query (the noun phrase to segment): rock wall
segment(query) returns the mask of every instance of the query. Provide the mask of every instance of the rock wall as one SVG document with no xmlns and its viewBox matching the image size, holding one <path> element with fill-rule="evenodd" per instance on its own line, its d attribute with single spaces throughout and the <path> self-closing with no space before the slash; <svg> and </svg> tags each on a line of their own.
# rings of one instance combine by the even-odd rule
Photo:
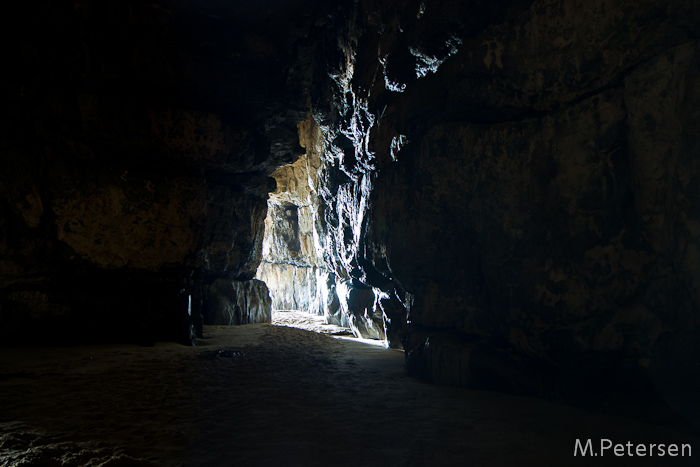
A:
<svg viewBox="0 0 700 467">
<path fill-rule="evenodd" d="M 694 337 L 700 330 L 698 247 L 698 136 L 699 59 L 697 31 L 700 12 L 693 1 L 541 1 L 488 2 L 403 2 L 400 10 L 386 2 L 360 2 L 337 17 L 337 37 L 328 45 L 329 79 L 315 91 L 314 114 L 327 142 L 322 190 L 329 233 L 324 241 L 338 276 L 375 291 L 389 334 L 402 339 L 411 373 L 442 383 L 497 389 L 598 404 L 611 393 L 655 395 L 682 411 L 687 409 L 700 382 L 700 347 Z"/>
<path fill-rule="evenodd" d="M 277 183 L 277 189 L 269 198 L 263 246 L 263 259 L 256 276 L 270 286 L 273 310 L 299 310 L 323 316 L 328 323 L 350 328 L 357 337 L 382 340 L 386 338 L 383 314 L 372 287 L 352 279 L 336 253 L 352 247 L 353 243 L 346 245 L 343 231 L 332 226 L 338 225 L 336 209 L 343 204 L 330 203 L 339 187 L 329 187 L 327 182 L 335 176 L 333 170 L 326 167 L 328 159 L 338 149 L 326 140 L 327 135 L 318 125 L 312 115 L 299 124 L 299 140 L 307 152 L 293 164 L 280 168 L 272 174 Z M 400 346 L 399 339 L 393 339 L 394 346 Z M 344 246 L 340 251 L 334 246 Z"/>
<path fill-rule="evenodd" d="M 12 20 L 12 37 L 1 45 L 8 72 L 3 74 L 0 137 L 0 318 L 6 343 L 61 343 L 171 339 L 190 342 L 189 310 L 199 317 L 209 285 L 219 280 L 252 280 L 262 256 L 262 242 L 267 194 L 276 188 L 270 175 L 276 168 L 294 161 L 303 150 L 299 147 L 295 126 L 308 112 L 303 90 L 311 60 L 298 43 L 307 39 L 313 26 L 306 17 L 288 15 L 299 6 L 288 2 L 279 6 L 279 16 L 271 17 L 249 5 L 228 6 L 213 2 L 52 1 L 15 3 L 4 17 Z"/>
<path fill-rule="evenodd" d="M 271 323 L 271 305 L 269 292 L 265 283 L 259 280 L 235 281 L 220 278 L 209 287 L 203 306 L 204 323 L 214 325 L 238 325 L 256 323 Z"/>
<path fill-rule="evenodd" d="M 299 141 L 306 151 L 295 163 L 278 169 L 272 175 L 277 183 L 277 190 L 269 195 L 268 214 L 265 221 L 265 235 L 263 243 L 263 257 L 256 276 L 270 287 L 273 310 L 298 310 L 325 317 L 328 323 L 346 326 L 347 321 L 340 309 L 336 291 L 336 276 L 326 263 L 320 239 L 326 230 L 323 214 L 324 207 L 319 198 L 319 173 L 322 166 L 323 142 L 316 122 L 310 116 L 298 125 Z"/>
</svg>

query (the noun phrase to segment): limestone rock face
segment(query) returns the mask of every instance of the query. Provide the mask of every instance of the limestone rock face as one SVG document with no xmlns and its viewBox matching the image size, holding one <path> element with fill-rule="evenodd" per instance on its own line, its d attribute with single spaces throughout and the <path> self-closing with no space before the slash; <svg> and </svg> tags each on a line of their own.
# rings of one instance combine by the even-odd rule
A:
<svg viewBox="0 0 700 467">
<path fill-rule="evenodd" d="M 284 264 L 262 261 L 258 269 L 257 277 L 274 289 L 270 292 L 273 299 L 273 310 L 300 310 L 317 315 L 330 317 L 334 314 L 335 278 L 327 269 L 322 268 Z"/>
<path fill-rule="evenodd" d="M 448 2 L 404 2 L 400 11 L 383 2 L 360 2 L 335 25 L 340 39 L 333 52 L 327 87 L 315 95 L 314 114 L 326 141 L 320 191 L 325 207 L 327 234 L 320 240 L 338 277 L 374 289 L 388 335 L 405 346 L 409 371 L 437 382 L 567 398 L 578 392 L 600 393 L 615 387 L 667 396 L 671 387 L 691 392 L 700 387 L 699 345 L 692 336 L 700 330 L 698 247 L 698 143 L 699 53 L 696 31 L 700 18 L 691 2 L 575 2 L 542 0 L 459 5 Z M 593 387 L 603 378 L 605 388 Z"/>
<path fill-rule="evenodd" d="M 340 313 L 335 287 L 335 273 L 327 266 L 324 249 L 319 240 L 325 231 L 325 221 L 318 193 L 323 143 L 319 138 L 321 134 L 314 120 L 309 117 L 298 125 L 299 139 L 306 151 L 294 164 L 280 168 L 272 174 L 277 183 L 277 189 L 268 199 L 268 213 L 265 223 L 265 237 L 263 243 L 263 260 L 258 269 L 256 277 L 264 281 L 270 288 L 273 310 L 298 310 L 326 317 L 327 323 L 345 326 L 348 322 Z"/>
<path fill-rule="evenodd" d="M 255 279 L 247 281 L 236 281 L 220 279 L 207 288 L 206 296 L 203 308 L 204 324 L 219 325 L 236 325 L 258 323 L 271 323 L 271 303 L 268 289 L 265 283 Z"/>
<path fill-rule="evenodd" d="M 262 244 L 267 195 L 276 188 L 271 172 L 295 160 L 301 152 L 295 127 L 309 112 L 304 96 L 313 57 L 295 45 L 313 33 L 309 17 L 288 15 L 299 6 L 288 2 L 271 17 L 253 5 L 222 6 L 219 2 L 106 2 L 15 4 L 11 13 L 17 34 L 2 44 L 3 55 L 14 72 L 3 76 L 0 137 L 0 322 L 8 343 L 29 342 L 31 336 L 40 342 L 123 341 L 162 339 L 190 340 L 180 329 L 189 329 L 188 302 L 199 317 L 206 287 L 220 279 L 245 281 L 252 279 L 262 258 Z"/>
<path fill-rule="evenodd" d="M 377 307 L 376 298 L 374 292 L 371 288 L 362 287 L 358 287 L 349 282 L 343 282 L 337 285 L 337 291 L 342 312 L 347 318 L 349 325 L 354 335 L 363 338 L 385 340 L 384 320 L 381 308 Z"/>
<path fill-rule="evenodd" d="M 353 285 L 334 246 L 348 241 L 347 248 L 353 248 L 352 240 L 344 238 L 344 230 L 329 227 L 328 222 L 335 223 L 336 217 L 327 210 L 343 206 L 326 203 L 333 197 L 331 187 L 327 186 L 328 178 L 333 172 L 327 169 L 320 156 L 327 153 L 327 143 L 321 130 L 312 117 L 299 124 L 299 136 L 301 144 L 306 148 L 306 154 L 292 165 L 280 168 L 273 175 L 277 182 L 277 190 L 270 195 L 263 248 L 263 261 L 258 269 L 257 277 L 267 283 L 271 290 L 273 310 L 300 310 L 323 316 L 326 323 L 350 328 L 357 337 L 385 340 L 383 314 L 377 303 L 372 288 L 358 283 Z"/>
</svg>

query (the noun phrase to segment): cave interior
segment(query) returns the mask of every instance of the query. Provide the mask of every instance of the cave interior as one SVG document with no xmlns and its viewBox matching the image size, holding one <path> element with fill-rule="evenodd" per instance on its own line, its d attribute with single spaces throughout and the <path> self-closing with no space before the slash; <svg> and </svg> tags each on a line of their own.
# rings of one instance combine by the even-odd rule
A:
<svg viewBox="0 0 700 467">
<path fill-rule="evenodd" d="M 687 428 L 699 430 L 700 400 L 700 7 L 695 1 L 451 0 L 234 1 L 208 0 L 16 1 L 6 19 L 11 38 L 2 42 L 4 60 L 0 171 L 0 321 L 3 347 L 172 341 L 195 346 L 204 326 L 270 323 L 270 309 L 303 309 L 405 353 L 406 372 L 417 378 L 444 385 L 538 397 L 597 409 L 626 398 L 649 400 L 666 407 Z"/>
</svg>

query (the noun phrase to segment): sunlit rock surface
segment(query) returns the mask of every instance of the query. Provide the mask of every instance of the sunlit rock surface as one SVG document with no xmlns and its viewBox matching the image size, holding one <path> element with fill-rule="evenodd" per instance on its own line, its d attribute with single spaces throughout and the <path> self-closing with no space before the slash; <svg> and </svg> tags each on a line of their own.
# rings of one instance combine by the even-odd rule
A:
<svg viewBox="0 0 700 467">
<path fill-rule="evenodd" d="M 368 287 L 359 287 L 349 281 L 338 284 L 337 291 L 341 308 L 343 315 L 347 317 L 349 327 L 351 328 L 356 336 L 364 338 L 385 340 L 384 321 L 381 308 L 377 307 L 376 298 L 373 290 Z"/>
<path fill-rule="evenodd" d="M 270 289 L 273 310 L 295 310 L 326 317 L 327 321 L 339 325 L 346 324 L 338 319 L 338 306 L 335 290 L 335 275 L 325 264 L 323 248 L 319 241 L 319 232 L 323 232 L 324 225 L 323 210 L 318 198 L 318 173 L 322 163 L 320 157 L 323 150 L 322 142 L 318 139 L 319 131 L 313 119 L 309 117 L 298 125 L 299 138 L 306 151 L 294 164 L 280 168 L 272 174 L 277 184 L 277 190 L 269 195 L 268 213 L 265 223 L 265 236 L 263 242 L 263 259 L 258 269 L 256 277 L 264 281 Z"/>
<path fill-rule="evenodd" d="M 348 241 L 348 247 L 354 246 L 352 239 L 344 239 L 341 231 L 332 227 L 338 214 L 329 212 L 328 201 L 332 195 L 331 190 L 326 184 L 332 175 L 321 158 L 328 155 L 324 134 L 311 116 L 299 125 L 299 138 L 307 153 L 293 164 L 279 169 L 272 174 L 277 183 L 277 190 L 270 194 L 263 246 L 263 260 L 258 269 L 257 277 L 267 283 L 271 290 L 272 306 L 274 310 L 296 310 L 323 316 L 326 323 L 350 328 L 357 337 L 385 340 L 384 321 L 381 310 L 378 306 L 372 288 L 358 282 L 353 285 L 334 245 Z M 330 209 L 343 209 L 343 204 L 336 204 Z"/>
<path fill-rule="evenodd" d="M 353 280 L 385 297 L 384 320 L 394 340 L 403 339 L 409 371 L 437 382 L 506 390 L 602 405 L 610 390 L 659 397 L 681 412 L 691 407 L 700 382 L 700 347 L 693 336 L 700 332 L 699 254 L 697 164 L 700 85 L 696 30 L 700 19 L 691 2 L 604 2 L 580 4 L 550 1 L 459 4 L 408 2 L 399 10 L 381 2 L 361 2 L 337 23 L 339 42 L 332 47 L 326 92 L 317 91 L 314 111 L 327 143 L 320 193 L 325 204 L 328 233 L 324 242 L 338 278 Z"/>
</svg>

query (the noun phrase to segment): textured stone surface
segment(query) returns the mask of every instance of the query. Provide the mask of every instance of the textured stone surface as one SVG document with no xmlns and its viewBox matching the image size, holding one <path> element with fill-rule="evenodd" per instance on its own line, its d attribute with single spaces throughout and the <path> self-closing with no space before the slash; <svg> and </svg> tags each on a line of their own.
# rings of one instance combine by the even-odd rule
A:
<svg viewBox="0 0 700 467">
<path fill-rule="evenodd" d="M 268 200 L 268 214 L 265 220 L 265 236 L 263 242 L 263 260 L 258 269 L 256 277 L 266 282 L 270 288 L 273 310 L 298 310 L 322 316 L 337 324 L 332 318 L 337 308 L 334 304 L 335 277 L 325 264 L 323 247 L 319 242 L 319 232 L 323 231 L 324 219 L 318 197 L 318 173 L 321 166 L 322 141 L 318 139 L 320 134 L 313 118 L 309 117 L 298 125 L 299 141 L 307 151 L 295 163 L 278 169 L 271 175 L 276 179 L 277 187 Z"/>
<path fill-rule="evenodd" d="M 342 244 L 345 240 L 341 229 L 329 228 L 328 222 L 334 222 L 333 213 L 329 217 L 327 201 L 332 189 L 326 185 L 330 173 L 320 157 L 327 152 L 324 135 L 313 118 L 309 117 L 299 124 L 299 141 L 306 149 L 306 154 L 293 164 L 279 169 L 272 174 L 277 182 L 277 190 L 271 194 L 268 203 L 268 215 L 265 222 L 265 238 L 263 244 L 263 261 L 258 269 L 256 277 L 266 282 L 271 289 L 272 305 L 274 310 L 299 310 L 322 316 L 327 323 L 350 328 L 357 337 L 373 339 L 385 339 L 382 311 L 377 305 L 373 290 L 366 286 L 351 286 L 350 281 L 339 279 L 347 276 L 347 270 L 342 267 L 334 249 L 328 246 Z M 357 244 L 350 241 L 348 248 Z"/>
<path fill-rule="evenodd" d="M 577 2 L 546 0 L 463 5 L 405 2 L 399 11 L 381 2 L 359 2 L 354 15 L 338 23 L 339 40 L 325 93 L 316 93 L 315 114 L 327 144 L 320 192 L 325 205 L 327 234 L 321 241 L 338 276 L 376 290 L 390 337 L 403 340 L 410 372 L 439 382 L 576 400 L 582 393 L 595 406 L 609 389 L 659 396 L 682 411 L 693 404 L 693 392 L 700 386 L 699 347 L 692 337 L 700 328 L 697 210 L 698 140 L 698 42 L 694 32 L 700 19 L 694 2 Z"/>
<path fill-rule="evenodd" d="M 535 88 L 533 110 L 550 109 L 545 114 L 512 122 L 439 124 L 422 133 L 411 150 L 402 153 L 396 167 L 377 180 L 376 225 L 389 219 L 387 229 L 376 229 L 392 272 L 417 298 L 409 318 L 416 329 L 450 328 L 475 339 L 508 339 L 502 352 L 516 352 L 545 362 L 578 382 L 582 374 L 609 374 L 621 384 L 625 378 L 649 377 L 662 393 L 670 370 L 697 379 L 696 347 L 686 333 L 698 329 L 698 297 L 693 285 L 697 267 L 674 268 L 672 264 L 689 264 L 699 238 L 688 231 L 696 215 L 697 190 L 686 178 L 697 172 L 696 139 L 685 136 L 697 122 L 697 113 L 681 108 L 697 100 L 697 44 L 693 41 L 674 46 L 673 41 L 683 41 L 682 31 L 656 25 L 648 10 L 637 11 L 630 23 L 651 22 L 643 27 L 660 27 L 656 43 L 649 41 L 641 53 L 626 49 L 620 33 L 602 28 L 597 35 L 586 34 L 580 12 L 562 13 L 553 29 L 535 27 L 550 16 L 536 4 L 525 18 L 530 37 L 553 45 L 552 31 L 566 30 L 558 21 L 568 22 L 573 33 L 614 45 L 597 62 L 602 71 L 594 76 L 608 82 L 591 82 L 593 71 L 569 81 L 563 76 L 575 60 L 552 61 L 527 74 L 528 80 L 515 81 L 524 94 Z M 433 379 L 453 382 L 451 358 L 480 366 L 460 348 L 483 348 L 482 344 L 435 345 L 436 333 L 428 331 L 432 345 L 416 344 L 415 359 L 429 358 Z M 510 44 L 510 62 L 503 61 L 504 74 L 520 69 L 518 49 Z M 502 384 L 525 388 L 523 382 L 512 383 L 504 371 Z M 498 94 L 483 93 L 498 107 Z M 420 258 L 410 254 L 420 247 L 426 248 Z M 441 166 L 440 175 L 430 173 L 435 165 Z M 684 345 L 687 358 L 675 352 Z M 420 220 L 403 212 L 420 212 Z M 667 350 L 671 332 L 676 343 Z M 455 356 L 437 359 L 436 352 Z M 657 57 L 655 49 L 668 44 Z M 581 58 L 588 52 L 574 48 Z M 684 173 L 673 170 L 680 163 Z"/>
<path fill-rule="evenodd" d="M 235 281 L 224 279 L 219 279 L 206 289 L 203 307 L 204 324 L 211 325 L 236 325 L 271 322 L 271 303 L 268 289 L 265 283 L 255 279 L 247 281 Z"/>
<path fill-rule="evenodd" d="M 333 299 L 334 279 L 327 269 L 267 262 L 263 261 L 258 268 L 257 277 L 266 282 L 274 291 L 270 293 L 273 298 L 273 309 L 280 310 L 300 310 L 317 315 L 324 316 L 331 312 Z"/>
<path fill-rule="evenodd" d="M 377 307 L 377 302 L 374 291 L 370 288 L 364 287 L 359 287 L 347 282 L 341 282 L 337 287 L 337 292 L 342 313 L 346 316 L 350 327 L 355 335 L 364 338 L 385 340 L 384 321 L 381 308 Z"/>
<path fill-rule="evenodd" d="M 58 2 L 14 4 L 12 37 L 1 46 L 12 72 L 0 78 L 3 91 L 0 134 L 0 320 L 10 342 L 25 342 L 35 327 L 42 342 L 173 339 L 188 342 L 187 307 L 190 295 L 195 316 L 201 311 L 203 288 L 219 279 L 251 280 L 262 257 L 262 243 L 267 194 L 276 188 L 270 174 L 279 167 L 294 161 L 301 151 L 295 128 L 309 110 L 302 96 L 310 56 L 300 57 L 291 48 L 314 27 L 306 17 L 277 16 L 269 18 L 247 5 L 221 7 L 217 2 L 85 2 L 71 4 Z M 301 69 L 291 70 L 293 60 Z"/>
</svg>

